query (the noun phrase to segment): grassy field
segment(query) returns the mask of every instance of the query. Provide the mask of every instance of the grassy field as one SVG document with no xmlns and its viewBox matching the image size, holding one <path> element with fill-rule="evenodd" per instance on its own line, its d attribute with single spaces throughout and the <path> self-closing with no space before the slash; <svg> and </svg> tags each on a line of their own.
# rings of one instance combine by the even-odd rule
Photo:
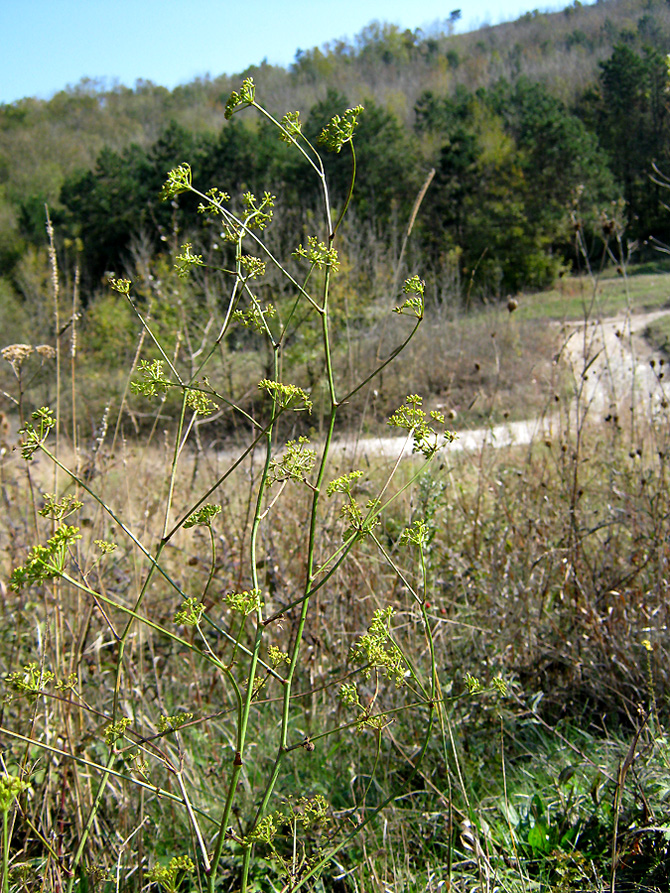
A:
<svg viewBox="0 0 670 893">
<path fill-rule="evenodd" d="M 585 276 L 581 277 L 565 276 L 554 289 L 537 294 L 520 296 L 518 315 L 524 319 L 576 320 L 601 316 L 605 317 L 627 312 L 640 312 L 666 308 L 670 302 L 670 281 L 667 271 L 660 265 L 656 272 L 648 272 L 648 266 L 631 267 L 626 276 L 617 274 L 616 270 L 609 270 L 595 280 Z"/>
<path fill-rule="evenodd" d="M 668 415 L 648 417 L 641 407 L 614 423 L 592 416 L 555 356 L 558 333 L 546 319 L 578 317 L 586 297 L 573 279 L 561 291 L 522 297 L 518 311 L 492 310 L 443 323 L 427 321 L 400 370 L 384 372 L 384 400 L 427 387 L 427 405 L 453 410 L 451 425 L 557 412 L 554 436 L 513 450 L 442 451 L 428 464 L 419 456 L 393 469 L 368 458 L 354 491 L 363 499 L 382 492 L 383 509 L 373 531 L 337 560 L 351 515 L 329 500 L 317 511 L 317 564 L 335 566 L 313 596 L 302 634 L 306 647 L 294 673 L 290 717 L 283 727 L 281 668 L 295 641 L 307 556 L 303 532 L 310 519 L 310 489 L 288 481 L 263 499 L 260 528 L 253 523 L 261 463 L 245 458 L 233 472 L 231 451 L 184 452 L 175 468 L 172 438 L 158 429 L 150 444 L 111 434 L 74 454 L 66 431 L 59 434 L 58 473 L 45 454 L 26 463 L 12 446 L 2 454 L 2 666 L 5 680 L 1 738 L 5 786 L 5 890 L 209 890 L 202 853 L 212 854 L 235 742 L 235 675 L 254 646 L 257 626 L 225 594 L 249 590 L 249 539 L 257 538 L 256 566 L 268 630 L 248 716 L 248 745 L 213 890 L 237 890 L 246 846 L 254 849 L 248 872 L 249 890 L 382 890 L 665 890 L 670 876 L 667 725 L 668 643 Z M 68 543 L 67 577 L 43 577 L 31 586 L 8 588 L 11 570 L 26 563 L 27 549 L 52 535 L 54 522 L 36 515 L 47 491 L 82 501 L 73 517 L 81 538 Z M 598 313 L 664 306 L 665 277 L 643 276 L 598 285 Z M 210 523 L 177 531 L 160 553 L 160 574 L 149 574 L 154 546 L 163 543 L 167 492 L 172 520 L 185 516 L 216 480 L 217 514 Z M 392 607 L 392 637 L 358 664 L 355 652 L 374 615 Z M 248 818 L 277 763 L 277 747 L 284 753 L 266 822 L 249 839 Z M 138 591 L 146 591 L 145 618 L 124 641 L 121 633 Z M 207 622 L 173 618 L 191 593 L 201 598 Z M 420 518 L 425 529 L 419 548 L 402 536 Z M 337 458 L 328 469 L 329 480 L 354 469 Z M 410 685 L 393 676 L 396 646 Z M 440 711 L 421 695 L 432 676 Z M 85 831 L 87 841 L 73 874 L 68 868 Z M 110 732 L 115 714 L 128 721 Z M 354 679 L 357 693 L 341 694 Z"/>
<path fill-rule="evenodd" d="M 518 891 L 666 891 L 670 874 L 668 647 L 670 417 L 664 387 L 663 322 L 649 323 L 655 371 L 641 391 L 623 321 L 611 356 L 588 337 L 581 352 L 565 348 L 574 324 L 667 305 L 670 276 L 661 270 L 592 278 L 565 277 L 556 289 L 462 312 L 426 304 L 426 283 L 416 274 L 402 282 L 384 255 L 360 289 L 337 250 L 344 209 L 334 214 L 319 151 L 302 137 L 297 112 L 277 122 L 256 103 L 254 82 L 247 78 L 226 104 L 226 117 L 253 105 L 309 163 L 325 202 L 317 232 L 282 260 L 264 242 L 275 200 L 246 193 L 232 211 L 225 193 L 198 191 L 187 163 L 168 172 L 161 197 L 193 192 L 226 241 L 224 266 L 210 271 L 188 242 L 172 260 L 141 258 L 136 279 L 110 279 L 108 293 L 90 298 L 80 321 L 77 287 L 62 287 L 52 229 L 39 319 L 54 322 L 48 342 L 2 346 L 5 417 L 0 452 L 0 665 L 3 693 L 0 715 L 0 893 L 178 893 Z M 486 429 L 526 418 L 538 422 L 534 440 L 501 450 L 488 443 L 462 450 L 451 429 Z M 320 141 L 355 161 L 352 141 L 360 108 L 332 118 Z M 407 446 L 385 458 L 355 444 L 382 431 Z M 631 373 L 631 387 L 609 392 L 615 366 Z"/>
</svg>

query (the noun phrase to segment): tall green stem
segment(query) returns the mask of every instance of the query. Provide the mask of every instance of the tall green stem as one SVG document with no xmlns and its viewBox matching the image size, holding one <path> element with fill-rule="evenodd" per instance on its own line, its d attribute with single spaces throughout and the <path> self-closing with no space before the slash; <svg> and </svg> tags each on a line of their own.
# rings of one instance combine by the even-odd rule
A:
<svg viewBox="0 0 670 893">
<path fill-rule="evenodd" d="M 327 266 L 325 271 L 322 298 L 321 316 L 322 340 L 331 407 L 329 422 L 311 502 L 307 555 L 305 589 L 291 653 L 289 668 L 283 685 L 282 714 L 280 741 L 274 765 L 258 807 L 253 824 L 253 828 L 265 812 L 277 782 L 281 766 L 288 749 L 287 741 L 290 716 L 290 706 L 293 681 L 297 666 L 310 602 L 309 595 L 314 579 L 314 572 L 317 526 L 319 500 L 333 438 L 338 405 L 329 334 L 329 298 L 331 267 Z M 245 868 L 243 872 L 243 892 L 246 885 L 249 851 L 245 855 Z M 328 237 L 329 249 L 333 245 L 335 234 L 334 230 Z M 330 223 L 330 207 L 326 205 L 326 222 Z"/>
<path fill-rule="evenodd" d="M 226 800 L 220 822 L 208 880 L 208 892 L 213 893 L 216 876 L 226 832 L 243 763 L 245 745 L 249 719 L 254 692 L 254 687 L 264 627 L 261 606 L 256 610 L 256 628 L 254 641 L 251 651 L 245 696 L 240 711 L 237 730 L 236 749 L 230 773 Z M 250 537 L 250 570 L 253 589 L 258 589 L 257 542 L 262 514 L 262 509 L 272 452 L 272 438 L 274 423 L 278 413 L 277 405 L 273 402 L 271 420 L 265 436 L 266 446 L 264 465 L 259 484 Z M 242 890 L 245 891 L 248 868 L 247 850 L 245 854 L 245 869 L 243 867 Z M 274 354 L 275 376 L 278 370 L 277 350 Z"/>
<path fill-rule="evenodd" d="M 8 879 L 9 869 L 9 810 L 3 808 L 2 813 L 3 820 L 2 843 L 2 893 L 9 893 L 9 883 Z"/>
</svg>

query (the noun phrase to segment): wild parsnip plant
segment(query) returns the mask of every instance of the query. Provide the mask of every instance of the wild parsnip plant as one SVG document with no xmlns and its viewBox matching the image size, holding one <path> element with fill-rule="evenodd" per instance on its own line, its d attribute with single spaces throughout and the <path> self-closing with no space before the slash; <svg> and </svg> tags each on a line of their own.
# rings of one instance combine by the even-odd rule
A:
<svg viewBox="0 0 670 893">
<path fill-rule="evenodd" d="M 9 674 L 3 724 L 5 785 L 11 793 L 4 811 L 3 890 L 9 890 L 7 817 L 17 801 L 15 833 L 20 832 L 23 860 L 44 883 L 30 887 L 24 871 L 16 889 L 141 889 L 221 891 L 323 889 L 319 877 L 337 872 L 338 856 L 412 784 L 436 729 L 445 734 L 444 705 L 427 602 L 431 585 L 426 558 L 428 525 L 414 515 L 398 542 L 418 568 L 409 572 L 385 536 L 381 521 L 449 438 L 441 413 L 424 411 L 421 397 L 410 394 L 389 420 L 418 454 L 409 477 L 396 487 L 397 462 L 373 492 L 362 468 L 343 469 L 332 456 L 340 409 L 408 344 L 424 318 L 423 283 L 417 274 L 406 280 L 395 312 L 409 321 L 390 356 L 354 387 L 341 387 L 335 367 L 330 314 L 331 285 L 338 272 L 338 233 L 355 187 L 357 106 L 333 117 L 314 146 L 304 137 L 297 111 L 276 120 L 256 101 L 254 83 L 248 78 L 227 102 L 226 118 L 250 108 L 269 120 L 320 184 L 322 218 L 289 258 L 278 257 L 267 245 L 276 196 L 245 194 L 234 200 L 217 186 L 202 186 L 186 161 L 168 173 L 161 195 L 168 202 L 186 193 L 197 198 L 201 212 L 220 229 L 227 248 L 224 265 L 215 270 L 185 241 L 173 264 L 180 279 L 215 273 L 228 289 L 220 317 L 187 362 L 161 339 L 128 278 L 112 278 L 110 286 L 136 313 L 145 347 L 132 376 L 130 391 L 149 407 L 170 398 L 178 408 L 176 424 L 165 435 L 166 473 L 148 494 L 144 518 L 129 518 L 121 494 L 135 485 L 120 472 L 111 491 L 52 444 L 58 418 L 44 406 L 22 428 L 22 453 L 27 463 L 46 458 L 59 472 L 53 494 L 44 497 L 39 537 L 12 573 L 10 586 L 26 611 L 32 611 L 38 638 L 34 662 Z M 332 638 L 323 610 L 344 567 L 385 564 L 411 602 L 412 630 L 425 646 L 407 651 L 408 630 L 396 631 L 394 599 L 375 591 L 338 635 L 347 660 L 326 670 L 314 666 L 319 641 Z M 182 487 L 191 465 L 189 446 L 203 419 L 223 410 L 237 415 L 248 432 L 247 445 L 195 492 Z M 263 410 L 250 413 L 217 383 L 216 367 L 231 332 L 243 327 L 266 346 L 270 372 L 256 384 Z M 307 430 L 313 399 L 307 387 L 293 379 L 287 348 L 303 326 L 316 330 L 328 394 L 325 436 L 315 444 L 302 434 L 284 444 L 278 435 L 289 429 Z M 365 783 L 350 783 L 346 757 L 329 791 L 310 787 L 313 763 L 328 747 L 359 748 L 357 741 L 371 741 L 372 764 Z M 350 153 L 352 181 L 342 208 L 332 208 L 320 150 Z M 388 747 L 406 755 L 406 767 L 382 789 L 375 780 Z M 247 520 L 235 531 L 226 530 L 244 473 L 247 480 Z M 20 823 L 29 784 L 44 798 L 37 822 Z M 269 266 L 283 278 L 290 299 L 273 300 L 263 283 Z M 389 730 L 408 710 L 417 739 L 399 744 Z M 278 540 L 291 555 L 291 578 L 280 582 L 274 572 Z M 314 703 L 328 700 L 332 726 L 312 726 L 310 715 Z M 148 853 L 143 842 L 150 817 L 162 824 Z M 286 498 L 298 516 L 288 524 L 280 506 Z M 171 682 L 190 675 L 189 698 Z M 185 559 L 195 542 L 197 574 Z M 236 542 L 236 561 L 218 554 Z M 202 752 L 219 754 L 215 764 L 203 765 Z M 367 632 L 357 625 L 365 609 Z"/>
</svg>

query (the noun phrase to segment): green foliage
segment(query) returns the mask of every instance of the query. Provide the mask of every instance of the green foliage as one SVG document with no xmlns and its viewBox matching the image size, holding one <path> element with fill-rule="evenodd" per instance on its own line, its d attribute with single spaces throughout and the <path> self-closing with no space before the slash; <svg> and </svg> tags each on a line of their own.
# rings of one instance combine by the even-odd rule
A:
<svg viewBox="0 0 670 893">
<path fill-rule="evenodd" d="M 289 441 L 283 454 L 280 459 L 272 460 L 269 467 L 268 484 L 292 480 L 305 483 L 312 471 L 316 460 L 316 452 L 308 446 L 309 438 L 302 436 L 296 441 Z"/>
<path fill-rule="evenodd" d="M 329 248 L 315 236 L 310 236 L 308 239 L 308 248 L 306 249 L 300 244 L 294 253 L 294 256 L 307 259 L 311 266 L 320 269 L 326 267 L 330 267 L 336 272 L 339 267 L 338 254 L 335 248 Z"/>
<path fill-rule="evenodd" d="M 254 103 L 255 95 L 255 86 L 252 78 L 247 78 L 242 83 L 239 93 L 233 90 L 226 104 L 225 113 L 226 119 L 229 119 L 235 112 L 244 108 Z"/>
<path fill-rule="evenodd" d="M 21 451 L 24 459 L 30 459 L 34 454 L 45 442 L 52 428 L 56 425 L 56 421 L 53 415 L 53 411 L 47 407 L 43 407 L 31 414 L 33 419 L 36 423 L 36 426 L 30 423 L 26 424 L 24 428 L 19 432 L 23 437 L 21 447 Z"/>
<path fill-rule="evenodd" d="M 408 217 L 393 183 L 353 176 L 354 152 L 337 152 L 321 166 L 313 118 L 275 117 L 258 104 L 249 78 L 228 107 L 266 116 L 263 123 L 225 125 L 231 138 L 261 149 L 248 181 L 201 186 L 201 162 L 221 140 L 203 138 L 186 169 L 178 129 L 142 149 L 150 166 L 162 155 L 170 172 L 156 229 L 173 250 L 170 259 L 134 242 L 132 279 L 114 274 L 110 292 L 88 298 L 82 353 L 69 356 L 72 392 L 92 373 L 108 382 L 103 425 L 89 446 L 73 410 L 71 427 L 44 407 L 23 430 L 25 465 L 17 475 L 3 451 L 3 490 L 9 535 L 1 538 L 13 593 L 4 601 L 3 657 L 7 657 L 2 725 L 3 765 L 27 767 L 35 795 L 25 799 L 3 831 L 3 879 L 31 892 L 49 883 L 69 893 L 98 886 L 204 890 L 405 888 L 598 890 L 615 879 L 661 889 L 668 853 L 665 617 L 667 545 L 666 424 L 628 430 L 611 420 L 591 434 L 558 382 L 550 437 L 521 451 L 454 456 L 429 475 L 423 462 L 450 440 L 442 411 L 428 412 L 415 392 L 390 417 L 414 453 L 389 465 L 368 451 L 354 472 L 335 438 L 368 422 L 356 414 L 359 394 L 376 407 L 411 390 L 420 373 L 444 389 L 440 348 L 457 350 L 460 378 L 493 351 L 500 376 L 500 344 L 538 354 L 546 324 L 525 330 L 506 310 L 471 316 L 472 340 L 443 316 L 397 373 L 389 367 L 427 314 L 444 252 L 487 292 L 518 281 L 537 282 L 551 273 L 563 193 L 577 177 L 570 153 L 584 150 L 596 186 L 602 159 L 584 128 L 544 91 L 523 83 L 423 101 L 425 119 L 412 152 L 395 115 L 379 108 L 376 150 L 412 182 L 416 149 L 439 158 L 443 204 L 431 206 L 432 236 L 417 204 L 404 248 L 409 263 L 434 251 L 435 269 L 405 279 L 399 320 L 388 312 L 404 272 L 383 253 L 374 275 L 355 233 L 365 232 L 375 200 L 385 203 L 379 229 Z M 428 54 L 439 85 L 449 63 L 419 35 L 372 28 L 353 59 L 381 63 L 389 74 Z M 17 342 L 2 353 L 19 400 L 40 347 Z M 355 140 L 359 169 L 366 121 L 336 114 L 332 140 Z M 372 319 L 385 334 L 363 371 L 358 324 Z M 608 204 L 602 222 L 614 239 L 622 234 L 622 208 Z M 532 196 L 532 174 L 545 153 L 555 171 Z M 60 399 L 67 395 L 64 333 L 58 329 Z M 117 349 L 129 354 L 121 389 L 111 380 Z M 104 363 L 90 346 L 95 328 L 110 335 Z M 294 200 L 306 169 L 316 178 L 303 207 Z M 81 509 L 81 528 L 53 525 Z M 401 330 L 387 350 L 387 318 Z M 544 28 L 546 16 L 532 15 L 522 25 Z M 313 423 L 315 448 L 297 433 Z M 75 306 L 58 325 L 76 326 Z M 8 789 L 5 820 L 18 795 Z M 37 497 L 47 478 L 54 494 Z M 328 192 L 330 171 L 342 187 Z"/>
<path fill-rule="evenodd" d="M 142 376 L 142 380 L 131 383 L 131 390 L 133 393 L 140 394 L 146 397 L 152 397 L 166 394 L 173 383 L 169 379 L 164 376 L 163 369 L 164 363 L 160 360 L 147 361 L 142 359 L 139 366 L 139 371 Z"/>
<path fill-rule="evenodd" d="M 412 202 L 419 187 L 417 170 L 421 165 L 415 146 L 395 115 L 369 97 L 364 102 L 365 111 L 359 118 L 352 117 L 351 124 L 355 124 L 357 165 L 356 186 L 352 201 L 357 214 L 378 229 L 386 228 L 391 221 L 391 213 L 394 209 L 409 215 Z M 317 143 L 321 135 L 331 124 L 337 110 L 347 103 L 347 97 L 330 87 L 324 99 L 316 103 L 311 109 L 304 128 L 305 136 L 313 143 Z M 324 162 L 334 199 L 340 204 L 346 200 L 350 184 L 350 173 L 347 153 L 336 152 L 332 155 L 325 156 Z M 338 121 L 333 132 L 337 134 L 342 123 Z"/>
<path fill-rule="evenodd" d="M 25 305 L 8 279 L 0 276 L 0 328 L 4 334 L 4 338 L 10 343 L 20 342 L 29 337 L 30 328 L 28 320 L 29 315 Z"/>
<path fill-rule="evenodd" d="M 157 882 L 166 893 L 177 893 L 181 879 L 187 874 L 192 873 L 195 867 L 190 857 L 183 855 L 177 857 L 173 857 L 167 865 L 159 866 L 155 866 L 147 872 L 147 880 Z"/>
<path fill-rule="evenodd" d="M 0 778 L 0 812 L 6 814 L 23 792 L 29 788 L 29 783 L 23 779 L 16 776 L 3 774 Z"/>
<path fill-rule="evenodd" d="M 401 651 L 392 639 L 390 624 L 395 611 L 390 607 L 375 612 L 372 622 L 367 631 L 351 648 L 350 659 L 353 664 L 363 664 L 363 674 L 365 678 L 369 678 L 373 669 L 378 670 L 385 676 L 393 680 L 397 687 L 404 685 L 409 672 L 406 662 Z M 340 695 L 350 700 L 351 694 Z"/>
<path fill-rule="evenodd" d="M 647 180 L 651 161 L 664 165 L 667 123 L 664 61 L 670 29 L 662 7 L 637 1 L 592 8 L 586 5 L 547 15 L 530 13 L 519 21 L 456 36 L 451 17 L 427 31 L 405 31 L 390 23 L 372 23 L 353 39 L 299 51 L 290 72 L 265 64 L 251 68 L 241 87 L 230 94 L 227 77 L 194 82 L 171 91 L 142 80 L 132 89 L 86 80 L 45 102 L 28 99 L 0 109 L 0 255 L 10 276 L 30 243 L 42 242 L 45 202 L 71 241 L 78 236 L 86 247 L 84 281 L 95 284 L 104 270 L 119 269 L 140 232 L 159 251 L 177 230 L 194 239 L 194 254 L 205 256 L 211 232 L 201 232 L 188 196 L 180 189 L 170 195 L 177 207 L 158 202 L 156 191 L 167 169 L 177 169 L 187 157 L 206 181 L 222 170 L 230 181 L 257 193 L 271 182 L 295 214 L 298 185 L 304 182 L 305 158 L 290 151 L 303 135 L 315 146 L 319 135 L 329 125 L 340 149 L 355 127 L 359 170 L 354 205 L 358 214 L 388 240 L 398 208 L 405 215 L 420 184 L 422 164 L 445 165 L 430 192 L 443 191 L 440 225 L 421 228 L 421 247 L 435 264 L 456 244 L 472 255 L 464 260 L 466 282 L 482 252 L 470 251 L 470 234 L 489 222 L 488 239 L 507 226 L 532 258 L 524 264 L 521 251 L 509 261 L 500 256 L 514 246 L 500 237 L 494 245 L 497 256 L 478 265 L 481 294 L 546 283 L 565 260 L 574 261 L 559 213 L 581 160 L 593 203 L 599 189 L 622 189 L 640 235 L 666 236 L 668 225 L 658 192 Z M 449 146 L 463 158 L 440 162 L 441 143 L 433 138 L 437 117 L 425 99 L 428 89 L 438 104 L 478 90 L 516 135 L 517 168 L 523 171 L 525 184 L 497 169 L 467 170 L 469 126 L 447 127 Z M 275 98 L 292 92 L 295 110 L 283 117 L 282 143 L 269 120 L 248 126 L 234 114 L 255 103 L 256 84 Z M 483 215 L 464 237 L 458 226 L 490 195 L 481 187 L 488 176 L 504 177 L 504 195 L 490 197 L 510 206 L 489 220 Z M 348 190 L 348 172 L 341 152 L 325 162 L 336 202 L 343 202 Z M 340 84 L 341 95 L 332 92 L 309 108 L 304 97 L 315 95 L 314 85 Z M 366 113 L 355 126 L 354 103 L 339 100 L 348 93 L 365 99 Z M 520 120 L 513 91 L 533 85 Z M 521 186 L 522 212 L 533 222 L 524 231 L 512 199 Z M 416 95 L 419 139 L 408 130 Z M 287 223 L 290 231 L 305 226 L 305 217 Z M 502 101 L 505 90 L 513 92 L 507 112 Z M 313 186 L 310 201 L 313 212 L 319 191 Z M 594 137 L 610 155 L 604 162 Z M 547 95 L 564 110 L 548 108 Z M 473 200 L 464 207 L 459 189 Z"/>
<path fill-rule="evenodd" d="M 29 702 L 34 702 L 37 698 L 56 677 L 52 671 L 46 670 L 35 662 L 32 662 L 23 667 L 22 671 L 7 674 L 4 681 L 9 693 L 7 697 L 10 701 L 14 695 L 26 696 Z"/>
<path fill-rule="evenodd" d="M 183 525 L 185 530 L 197 525 L 201 525 L 211 527 L 212 521 L 221 511 L 221 507 L 216 505 L 206 504 L 187 518 Z"/>
<path fill-rule="evenodd" d="M 331 151 L 339 153 L 344 145 L 351 142 L 356 128 L 358 124 L 358 118 L 363 111 L 363 106 L 357 106 L 346 110 L 343 116 L 335 115 L 324 128 L 319 136 L 318 142 Z"/>
<path fill-rule="evenodd" d="M 179 277 L 183 279 L 188 277 L 193 266 L 203 266 L 204 262 L 201 255 L 194 255 L 192 251 L 192 246 L 189 242 L 182 246 L 182 254 L 176 256 L 176 262 L 174 266 Z"/>
<path fill-rule="evenodd" d="M 33 546 L 24 565 L 13 570 L 10 580 L 10 587 L 16 591 L 20 591 L 24 588 L 57 578 L 62 575 L 72 544 L 82 538 L 79 532 L 79 528 L 67 525 L 60 525 L 54 534 L 44 545 Z"/>
<path fill-rule="evenodd" d="M 474 94 L 462 80 L 447 94 L 424 90 L 415 105 L 416 133 L 409 133 L 400 116 L 371 97 L 365 101 L 366 111 L 358 120 L 359 105 L 340 113 L 346 97 L 332 89 L 308 111 L 303 125 L 299 110 L 285 116 L 279 142 L 271 122 L 265 119 L 252 127 L 234 120 L 218 132 L 193 136 L 179 123 L 168 121 L 154 143 L 102 150 L 95 170 L 69 177 L 61 193 L 71 238 L 80 237 L 87 248 L 85 261 L 92 276 L 119 265 L 140 232 L 158 250 L 179 230 L 193 238 L 189 255 L 177 264 L 181 276 L 206 257 L 213 233 L 199 220 L 189 194 L 190 168 L 182 159 L 190 156 L 205 179 L 222 171 L 254 196 L 271 181 L 292 210 L 286 225 L 294 229 L 308 226 L 304 212 L 296 213 L 298 190 L 312 213 L 320 198 L 316 182 L 305 190 L 306 159 L 291 150 L 298 136 L 316 146 L 322 134 L 336 152 L 324 162 L 335 202 L 344 203 L 349 189 L 348 161 L 340 151 L 356 132 L 358 172 L 352 207 L 387 240 L 396 214 L 408 214 L 421 181 L 421 165 L 432 164 L 437 169 L 415 237 L 417 251 L 438 267 L 453 250 L 461 251 L 462 282 L 485 297 L 525 287 L 540 288 L 553 281 L 566 264 L 575 261 L 566 211 L 577 186 L 584 188 L 590 208 L 624 190 L 631 220 L 645 220 L 640 229 L 653 229 L 660 239 L 667 235 L 657 191 L 648 186 L 647 173 L 637 174 L 630 133 L 642 133 L 643 171 L 649 171 L 651 159 L 662 164 L 665 127 L 663 53 L 648 51 L 644 57 L 632 46 L 621 44 L 603 67 L 600 92 L 568 106 L 557 94 L 558 86 L 548 87 L 522 73 L 508 81 L 492 81 Z M 354 56 L 365 70 L 371 65 L 432 66 L 431 39 L 381 26 L 361 35 Z M 226 106 L 226 117 L 255 103 L 254 80 L 248 77 Z M 178 204 L 168 207 L 155 199 L 155 188 L 170 165 L 174 179 L 163 185 L 162 197 Z M 639 122 L 619 133 L 622 106 Z M 573 27 L 567 46 L 574 49 L 594 40 L 590 35 L 577 39 Z M 222 227 L 226 239 L 236 238 L 231 220 Z M 216 205 L 201 202 L 202 209 L 216 215 Z M 611 152 L 607 158 L 598 143 Z"/>
<path fill-rule="evenodd" d="M 474 95 L 462 89 L 452 98 L 425 93 L 416 105 L 418 131 L 444 140 L 436 166 L 436 189 L 427 195 L 429 249 L 436 254 L 448 247 L 459 249 L 463 272 L 477 288 L 502 294 L 525 287 L 542 288 L 554 281 L 560 270 L 562 259 L 571 257 L 568 209 L 577 188 L 594 204 L 605 200 L 615 192 L 613 179 L 594 135 L 543 86 L 521 78 L 512 86 L 502 80 L 488 91 L 480 90 Z"/>
<path fill-rule="evenodd" d="M 128 245 L 131 234 L 140 230 L 149 214 L 151 188 L 147 155 L 137 146 L 132 146 L 121 155 L 105 147 L 97 159 L 95 169 L 68 179 L 63 186 L 60 199 L 67 208 L 70 221 L 69 233 L 81 239 L 93 275 L 100 275 L 103 270 L 114 269 Z"/>
<path fill-rule="evenodd" d="M 388 421 L 389 425 L 406 431 L 413 439 L 413 452 L 420 452 L 427 458 L 433 455 L 440 445 L 440 436 L 428 422 L 428 417 L 433 421 L 443 426 L 445 420 L 443 414 L 438 411 L 431 411 L 429 417 L 422 408 L 423 399 L 417 395 L 408 395 L 404 404 L 395 411 Z M 454 438 L 450 432 L 445 431 L 442 435 L 442 443 L 449 442 Z"/>
<path fill-rule="evenodd" d="M 651 180 L 655 165 L 663 171 L 670 162 L 668 151 L 668 138 L 670 134 L 670 115 L 667 98 L 669 80 L 665 52 L 647 47 L 641 52 L 623 42 L 614 47 L 612 55 L 601 64 L 598 88 L 589 98 L 587 111 L 601 144 L 608 154 L 611 171 L 622 188 L 632 235 L 645 239 L 653 229 L 665 242 L 669 231 L 667 217 L 657 186 Z"/>
<path fill-rule="evenodd" d="M 251 590 L 246 590 L 242 592 L 235 592 L 227 593 L 224 597 L 224 601 L 231 609 L 240 613 L 246 616 L 252 613 L 260 611 L 263 606 L 260 589 L 255 589 Z"/>
<path fill-rule="evenodd" d="M 182 624 L 186 626 L 197 626 L 205 610 L 205 606 L 196 599 L 192 598 L 184 601 L 174 616 L 174 624 Z"/>
<path fill-rule="evenodd" d="M 283 410 L 292 409 L 296 411 L 306 410 L 310 413 L 313 405 L 312 401 L 305 390 L 295 385 L 265 379 L 258 383 L 259 389 L 263 390 L 270 396 L 278 410 Z"/>
<path fill-rule="evenodd" d="M 172 122 L 148 151 L 134 144 L 119 153 L 106 146 L 98 156 L 94 170 L 71 175 L 63 185 L 59 199 L 67 210 L 64 220 L 71 238 L 79 238 L 84 246 L 88 273 L 96 278 L 120 265 L 132 239 L 142 233 L 149 236 L 154 248 L 161 246 L 174 225 L 173 209 L 166 207 L 165 198 L 178 196 L 185 188 L 184 183 L 190 170 L 188 166 L 174 168 L 175 180 L 166 184 L 164 191 L 159 191 L 167 168 L 181 164 L 184 157 L 193 157 L 195 142 L 191 135 Z M 179 209 L 174 212 L 180 218 Z"/>
<path fill-rule="evenodd" d="M 21 234 L 17 210 L 11 201 L 7 198 L 5 188 L 0 185 L 0 269 L 6 272 L 12 269 L 18 261 L 25 248 L 25 244 Z"/>
<path fill-rule="evenodd" d="M 410 295 L 412 296 L 407 298 L 402 305 L 394 308 L 394 312 L 401 314 L 410 314 L 421 320 L 424 314 L 424 299 L 425 283 L 417 275 L 406 280 L 403 286 L 403 293 Z"/>
<path fill-rule="evenodd" d="M 105 289 L 93 297 L 89 302 L 80 325 L 78 344 L 78 356 L 89 383 L 86 393 L 82 395 L 89 407 L 92 415 L 99 415 L 102 407 L 112 394 L 120 399 L 125 383 L 122 370 L 130 365 L 136 350 L 140 326 L 136 315 L 127 300 L 118 294 Z"/>
</svg>

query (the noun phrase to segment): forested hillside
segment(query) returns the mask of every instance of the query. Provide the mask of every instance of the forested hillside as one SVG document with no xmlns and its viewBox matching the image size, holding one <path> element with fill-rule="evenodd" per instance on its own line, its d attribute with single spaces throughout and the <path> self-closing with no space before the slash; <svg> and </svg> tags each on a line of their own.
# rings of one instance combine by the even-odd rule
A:
<svg viewBox="0 0 670 893">
<path fill-rule="evenodd" d="M 460 294 L 488 298 L 521 289 L 543 287 L 580 260 L 575 248 L 575 231 L 590 249 L 602 224 L 611 232 L 623 198 L 628 240 L 670 239 L 670 221 L 662 188 L 650 178 L 654 166 L 670 172 L 670 98 L 666 55 L 670 50 L 670 6 L 661 0 L 604 0 L 588 7 L 576 2 L 554 14 L 529 13 L 517 21 L 460 35 L 452 33 L 460 11 L 428 31 L 402 31 L 392 24 L 372 23 L 353 39 L 299 51 L 289 70 L 262 64 L 238 75 L 196 81 L 172 91 L 141 81 L 133 89 L 84 80 L 47 101 L 28 99 L 0 107 L 0 255 L 5 326 L 22 316 L 21 309 L 44 277 L 45 203 L 50 209 L 64 270 L 81 267 L 84 300 L 88 301 L 110 270 L 127 271 L 140 254 L 146 261 L 188 239 L 205 255 L 218 250 L 218 235 L 196 211 L 195 203 L 162 204 L 157 194 L 168 168 L 188 159 L 200 187 L 277 194 L 282 229 L 274 238 L 296 242 L 305 236 L 308 212 L 295 213 L 297 191 L 305 192 L 302 162 L 261 120 L 224 121 L 224 101 L 241 77 L 252 76 L 273 114 L 298 109 L 307 135 L 314 138 L 328 118 L 357 102 L 365 106 L 358 133 L 358 172 L 350 262 L 353 267 L 364 254 L 370 264 L 370 245 L 393 266 L 415 198 L 431 169 L 436 169 L 412 235 L 408 257 L 427 279 L 429 302 Z M 334 155 L 329 172 L 335 202 L 343 203 L 348 187 L 349 159 Z"/>
</svg>

